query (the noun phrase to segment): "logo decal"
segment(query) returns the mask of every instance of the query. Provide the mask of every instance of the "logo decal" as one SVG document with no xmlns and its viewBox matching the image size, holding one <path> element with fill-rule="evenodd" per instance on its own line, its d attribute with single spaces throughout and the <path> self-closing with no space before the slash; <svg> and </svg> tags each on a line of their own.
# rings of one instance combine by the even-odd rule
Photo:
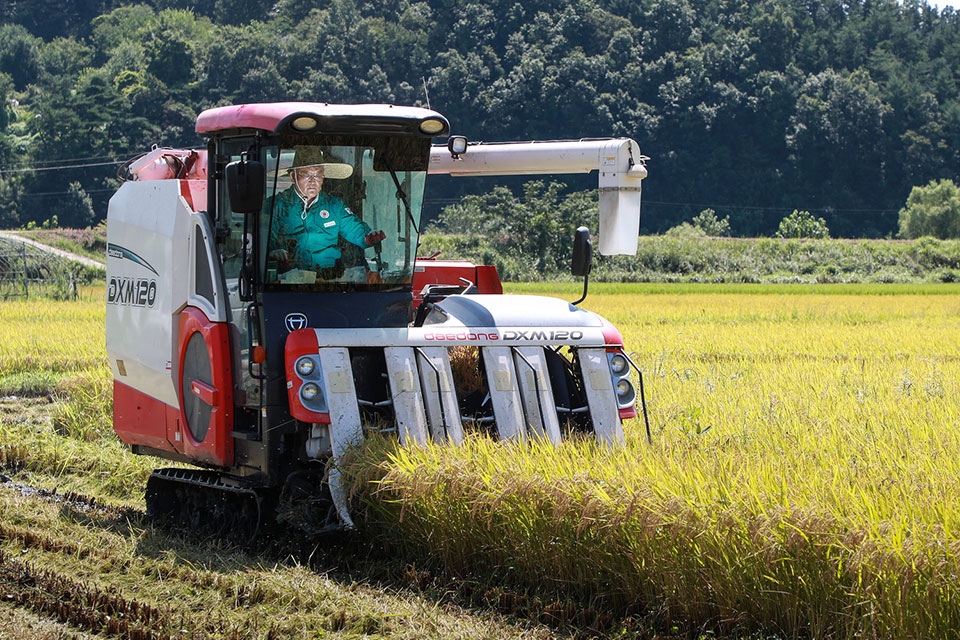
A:
<svg viewBox="0 0 960 640">
<path fill-rule="evenodd" d="M 288 314 L 285 318 L 285 325 L 289 333 L 306 327 L 308 322 L 306 315 L 302 313 L 297 312 Z"/>
<path fill-rule="evenodd" d="M 324 209 L 319 212 L 319 216 L 324 219 L 327 219 L 330 215 L 329 211 L 325 209 Z"/>
<path fill-rule="evenodd" d="M 122 277 L 114 277 L 109 279 L 107 290 L 107 304 L 141 307 L 154 307 L 157 295 L 157 282 L 153 279 Z"/>
<path fill-rule="evenodd" d="M 129 249 L 110 243 L 107 247 L 107 254 L 109 258 L 126 259 L 141 265 L 149 270 L 156 275 L 159 275 L 157 271 L 144 259 Z"/>
</svg>

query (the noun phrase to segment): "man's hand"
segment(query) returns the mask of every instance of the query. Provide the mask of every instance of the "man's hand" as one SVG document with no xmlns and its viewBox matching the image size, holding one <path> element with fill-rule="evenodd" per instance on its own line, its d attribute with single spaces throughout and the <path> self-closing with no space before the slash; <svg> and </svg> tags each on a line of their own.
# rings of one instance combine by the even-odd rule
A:
<svg viewBox="0 0 960 640">
<path fill-rule="evenodd" d="M 365 238 L 366 244 L 369 246 L 373 246 L 379 242 L 386 238 L 385 232 L 381 230 L 370 232 Z"/>
<path fill-rule="evenodd" d="M 288 252 L 283 249 L 278 249 L 273 251 L 269 254 L 272 259 L 276 260 L 281 263 L 288 263 Z"/>
</svg>

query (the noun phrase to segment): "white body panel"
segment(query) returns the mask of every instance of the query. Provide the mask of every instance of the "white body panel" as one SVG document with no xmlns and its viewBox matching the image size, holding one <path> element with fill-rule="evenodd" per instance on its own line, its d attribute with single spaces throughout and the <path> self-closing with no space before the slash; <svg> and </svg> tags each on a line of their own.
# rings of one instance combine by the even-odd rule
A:
<svg viewBox="0 0 960 640">
<path fill-rule="evenodd" d="M 226 322 L 227 316 L 226 292 L 222 291 L 221 282 L 219 275 L 219 263 L 215 261 L 217 253 L 214 244 L 214 235 L 212 226 L 206 215 L 202 213 L 192 213 L 191 218 L 191 234 L 189 258 L 189 269 L 188 305 L 201 309 L 212 322 Z M 206 268 L 211 277 L 212 299 L 209 300 L 197 291 L 198 277 L 197 273 L 201 266 L 196 263 L 198 259 L 207 261 Z M 198 242 L 204 245 L 206 255 L 199 255 L 195 248 Z"/>
<path fill-rule="evenodd" d="M 218 264 L 214 259 L 213 230 L 205 214 L 193 212 L 181 194 L 178 180 L 126 181 L 111 199 L 109 204 L 106 329 L 108 355 L 115 379 L 172 406 L 178 406 L 178 331 L 179 313 L 186 304 L 201 309 L 211 321 L 225 322 L 226 314 Z M 197 291 L 198 272 L 205 273 L 209 288 L 205 293 Z"/>
<path fill-rule="evenodd" d="M 347 329 L 316 329 L 319 346 L 377 347 L 385 345 L 430 347 L 442 345 L 447 346 L 465 345 L 476 346 L 528 346 L 532 344 L 568 345 L 579 346 L 603 346 L 606 340 L 600 328 L 561 328 L 546 331 L 546 338 L 530 337 L 535 334 L 527 327 L 467 327 L 449 323 L 434 327 Z M 567 336 L 559 339 L 549 337 L 563 332 Z"/>
<path fill-rule="evenodd" d="M 109 202 L 106 328 L 108 356 L 115 379 L 172 406 L 179 406 L 176 386 L 178 313 L 187 302 L 190 264 L 188 260 L 193 214 L 180 194 L 178 181 L 125 182 Z M 144 282 L 148 292 L 146 297 L 127 294 L 128 288 L 142 289 Z"/>
</svg>

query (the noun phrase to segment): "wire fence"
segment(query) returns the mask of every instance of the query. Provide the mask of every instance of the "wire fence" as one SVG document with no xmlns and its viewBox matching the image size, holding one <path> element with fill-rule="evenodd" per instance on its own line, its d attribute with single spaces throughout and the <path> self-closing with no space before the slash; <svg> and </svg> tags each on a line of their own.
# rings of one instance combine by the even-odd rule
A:
<svg viewBox="0 0 960 640">
<path fill-rule="evenodd" d="M 77 286 L 75 277 L 63 260 L 32 246 L 4 238 L 0 238 L 0 300 L 21 298 L 54 296 L 61 298 L 75 298 L 77 294 Z"/>
</svg>

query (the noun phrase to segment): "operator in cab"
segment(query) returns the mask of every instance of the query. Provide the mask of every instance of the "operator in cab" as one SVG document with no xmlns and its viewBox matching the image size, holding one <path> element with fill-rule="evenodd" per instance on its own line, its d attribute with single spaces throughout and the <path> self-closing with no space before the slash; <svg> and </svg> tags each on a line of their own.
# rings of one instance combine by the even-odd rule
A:
<svg viewBox="0 0 960 640">
<path fill-rule="evenodd" d="M 269 234 L 268 255 L 284 271 L 295 269 L 322 273 L 337 266 L 341 253 L 337 246 L 339 236 L 361 248 L 371 247 L 385 238 L 386 234 L 380 230 L 375 231 L 354 215 L 341 199 L 322 190 L 324 179 L 340 180 L 349 178 L 353 172 L 353 165 L 334 161 L 326 157 L 322 148 L 315 146 L 300 146 L 295 148 L 294 160 L 287 172 L 292 182 L 291 186 L 276 195 L 272 202 L 272 221 Z"/>
</svg>

